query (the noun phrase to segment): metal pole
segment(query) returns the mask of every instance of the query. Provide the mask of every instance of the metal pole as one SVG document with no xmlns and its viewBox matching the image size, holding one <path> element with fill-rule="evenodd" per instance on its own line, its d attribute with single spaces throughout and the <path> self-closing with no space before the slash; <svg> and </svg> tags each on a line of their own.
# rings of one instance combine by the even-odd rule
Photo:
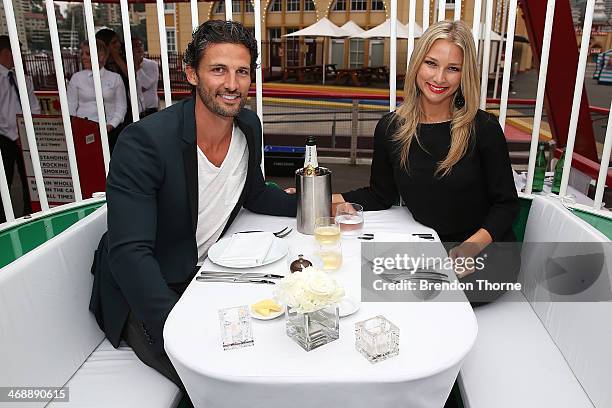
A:
<svg viewBox="0 0 612 408">
<path fill-rule="evenodd" d="M 478 55 L 480 32 L 481 16 L 482 0 L 475 0 L 474 4 L 473 25 L 472 29 L 475 45 L 475 51 L 476 55 Z"/>
<path fill-rule="evenodd" d="M 493 98 L 496 99 L 497 97 L 497 92 L 499 83 L 499 76 L 501 60 L 502 53 L 503 47 L 505 41 L 504 38 L 506 33 L 507 17 L 507 10 L 506 3 L 502 3 L 503 10 L 502 13 L 502 25 L 500 31 L 502 37 L 498 45 L 497 54 L 497 58 L 495 80 L 493 94 Z"/>
<path fill-rule="evenodd" d="M 409 5 L 409 14 L 408 31 L 409 35 L 407 49 L 407 60 L 406 65 L 407 69 L 408 69 L 412 52 L 414 48 L 415 36 L 414 27 L 415 29 L 416 0 L 410 0 Z"/>
<path fill-rule="evenodd" d="M 350 164 L 355 165 L 356 163 L 356 159 L 357 141 L 359 125 L 359 99 L 353 99 L 352 106 L 351 134 L 350 149 Z"/>
<path fill-rule="evenodd" d="M 595 0 L 587 0 L 581 44 L 575 85 L 574 90 L 573 103 L 569 126 L 563 171 L 560 188 L 559 196 L 565 196 L 567 189 L 571 167 L 579 113 L 584 81 L 585 71 L 594 11 Z"/>
<path fill-rule="evenodd" d="M 3 0 L 8 32 L 9 35 L 20 99 L 21 107 L 25 123 L 27 137 L 38 193 L 42 211 L 48 211 L 49 209 L 38 152 L 37 144 L 33 124 L 25 75 L 18 36 L 13 8 L 11 0 Z"/>
<path fill-rule="evenodd" d="M 190 1 L 191 9 L 192 30 L 193 31 L 194 31 L 198 28 L 199 24 L 198 5 L 197 0 L 192 0 Z M 249 1 L 251 0 L 246 0 Z"/>
<path fill-rule="evenodd" d="M 548 0 L 545 22 L 542 50 L 540 64 L 539 75 L 534 118 L 530 149 L 527 179 L 525 190 L 525 194 L 531 194 L 532 190 L 533 180 L 539 137 L 545 92 L 546 80 L 550 47 L 554 17 L 555 0 Z M 505 74 L 506 66 L 503 70 Z"/>
<path fill-rule="evenodd" d="M 264 128 L 263 123 L 263 96 L 262 91 L 263 87 L 262 68 L 262 41 L 261 18 L 261 5 L 260 0 L 254 0 L 254 16 L 255 34 L 257 45 L 259 51 L 257 59 L 257 65 L 255 73 L 256 89 L 256 111 L 260 121 L 262 129 L 262 141 L 261 145 L 262 153 L 261 169 L 265 180 L 264 157 L 264 153 L 263 132 Z"/>
<path fill-rule="evenodd" d="M 76 202 L 82 201 L 82 194 L 74 144 L 68 105 L 66 88 L 61 50 L 53 0 L 45 0 L 52 49 L 61 110 L 63 124 L 67 148 L 73 189 Z"/>
<path fill-rule="evenodd" d="M 446 0 L 438 0 L 438 12 L 437 21 L 443 21 L 445 18 L 445 12 L 446 4 Z"/>
<path fill-rule="evenodd" d="M 398 13 L 397 6 L 397 0 L 391 0 L 390 27 L 390 97 L 389 101 L 390 107 L 390 111 L 394 111 L 396 108 L 397 93 L 396 89 L 397 57 L 397 17 Z"/>
<path fill-rule="evenodd" d="M 461 19 L 461 7 L 462 3 L 461 0 L 455 0 L 454 15 L 454 19 L 455 21 Z"/>
<path fill-rule="evenodd" d="M 502 89 L 499 121 L 503 130 L 505 128 L 505 124 L 507 112 L 507 107 L 510 75 L 512 67 L 512 62 L 514 39 L 516 18 L 517 0 L 510 0 L 507 37 L 505 54 L 503 78 L 502 79 Z M 544 95 L 542 95 L 542 100 L 544 99 Z"/>
<path fill-rule="evenodd" d="M 129 17 L 129 9 L 128 0 L 120 0 L 120 5 L 125 46 L 126 54 L 126 61 L 128 72 L 128 84 L 129 88 L 131 105 L 133 122 L 139 121 L 139 114 L 138 97 L 133 54 L 131 32 Z"/>
<path fill-rule="evenodd" d="M 606 133 L 598 177 L 596 188 L 595 198 L 593 208 L 598 210 L 601 209 L 606 180 L 610 159 L 610 155 L 612 151 L 612 101 L 611 104 L 611 108 L 609 113 Z"/>
<path fill-rule="evenodd" d="M 165 22 L 165 16 L 163 0 L 156 0 L 158 23 L 160 46 L 160 54 L 162 66 L 162 73 L 164 89 L 164 95 L 165 107 L 172 106 L 171 85 L 169 73 L 168 50 Z"/>
<path fill-rule="evenodd" d="M 83 0 L 86 24 L 92 69 L 95 95 L 98 114 L 98 120 L 101 137 L 103 157 L 105 166 L 105 172 L 108 173 L 110 154 L 104 105 L 100 76 L 100 71 L 95 33 L 95 28 L 93 18 L 93 14 L 91 0 Z"/>
<path fill-rule="evenodd" d="M 226 19 L 227 21 L 231 21 L 233 17 L 232 16 L 233 11 L 232 4 L 232 0 L 225 0 L 225 13 Z"/>
<path fill-rule="evenodd" d="M 6 221 L 13 221 L 15 218 L 11 200 L 9 187 L 4 168 L 3 158 L 0 151 L 0 197 L 4 210 Z"/>
<path fill-rule="evenodd" d="M 485 30 L 484 41 L 483 59 L 481 75 L 481 86 L 480 105 L 480 109 L 486 109 L 486 103 L 488 79 L 489 68 L 491 36 L 493 4 L 493 0 L 487 0 L 486 5 Z"/>
</svg>

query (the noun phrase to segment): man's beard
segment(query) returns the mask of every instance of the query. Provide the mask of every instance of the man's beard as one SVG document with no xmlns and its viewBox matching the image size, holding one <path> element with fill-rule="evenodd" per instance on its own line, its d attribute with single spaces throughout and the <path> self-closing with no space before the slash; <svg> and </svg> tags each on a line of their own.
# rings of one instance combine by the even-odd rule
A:
<svg viewBox="0 0 612 408">
<path fill-rule="evenodd" d="M 233 117 L 237 116 L 240 111 L 246 104 L 246 99 L 240 93 L 236 94 L 240 97 L 240 102 L 238 107 L 234 110 L 226 109 L 219 104 L 216 100 L 215 96 L 211 96 L 199 83 L 197 87 L 197 92 L 200 99 L 209 110 L 214 113 L 221 116 L 226 117 Z"/>
</svg>

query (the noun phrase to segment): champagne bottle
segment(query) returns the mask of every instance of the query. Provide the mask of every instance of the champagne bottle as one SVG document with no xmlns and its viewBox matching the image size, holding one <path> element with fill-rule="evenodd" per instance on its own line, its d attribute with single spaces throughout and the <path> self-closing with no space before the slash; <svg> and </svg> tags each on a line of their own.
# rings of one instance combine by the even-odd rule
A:
<svg viewBox="0 0 612 408">
<path fill-rule="evenodd" d="M 316 139 L 313 135 L 307 138 L 306 144 L 304 166 L 304 175 L 308 176 L 312 176 L 316 174 L 316 170 L 318 167 L 318 163 L 316 145 Z"/>
<path fill-rule="evenodd" d="M 555 169 L 553 183 L 551 191 L 555 194 L 559 194 L 564 164 L 565 155 L 565 151 L 564 149 L 560 158 L 557 162 L 555 166 Z"/>
<path fill-rule="evenodd" d="M 544 180 L 546 170 L 547 162 L 545 154 L 546 148 L 546 144 L 541 141 L 538 145 L 534 174 L 532 186 L 532 192 L 540 192 L 543 190 Z"/>
</svg>

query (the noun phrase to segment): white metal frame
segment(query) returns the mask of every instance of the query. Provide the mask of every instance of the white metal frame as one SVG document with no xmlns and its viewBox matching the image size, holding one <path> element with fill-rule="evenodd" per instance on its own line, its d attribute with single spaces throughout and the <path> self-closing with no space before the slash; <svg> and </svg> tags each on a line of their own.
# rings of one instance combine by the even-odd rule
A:
<svg viewBox="0 0 612 408">
<path fill-rule="evenodd" d="M 42 211 L 33 215 L 34 219 L 80 205 L 84 202 L 80 186 L 64 81 L 60 47 L 53 0 L 45 0 L 47 11 L 63 121 L 66 137 L 76 202 L 50 209 L 46 197 L 36 143 L 19 43 L 11 0 L 3 0 L 15 65 L 28 142 L 30 147 L 37 188 L 40 193 Z M 533 175 L 542 115 L 546 78 L 555 4 L 555 0 L 548 0 L 535 112 L 530 151 L 526 192 L 520 196 L 531 197 Z M 576 79 L 560 196 L 564 197 L 567 191 L 584 79 L 589 35 L 584 35 L 581 44 Z M 94 76 L 94 83 L 105 168 L 107 172 L 110 156 L 101 86 L 91 0 L 84 0 L 84 11 Z M 506 30 L 505 51 L 499 121 L 501 126 L 505 126 L 516 18 L 517 0 L 504 0 L 502 34 Z M 485 6 L 485 19 L 481 87 L 481 106 L 485 108 L 490 53 L 493 0 L 475 0 L 473 15 L 473 33 L 477 52 L 480 45 L 481 8 Z M 612 115 L 609 115 L 605 142 L 597 183 L 594 207 L 588 207 L 576 204 L 570 206 L 612 219 L 612 213 L 601 209 L 610 155 L 612 151 Z M 138 103 L 129 25 L 128 0 L 120 0 L 121 12 L 124 35 L 133 118 L 138 121 Z M 396 108 L 397 34 L 398 0 L 390 0 L 391 35 L 390 40 L 390 69 L 389 108 L 392 112 Z M 156 0 L 164 87 L 164 99 L 166 106 L 172 105 L 163 0 Z M 15 220 L 7 183 L 0 154 L 0 193 L 9 225 L 23 223 L 29 220 Z M 256 109 L 261 121 L 263 116 L 261 52 L 257 58 L 256 81 Z M 409 34 L 407 60 L 407 66 L 414 48 L 416 0 L 409 0 Z M 254 1 L 254 7 L 256 40 L 260 51 L 262 42 L 261 1 Z M 587 0 L 583 33 L 589 33 L 591 29 L 595 0 Z M 197 29 L 199 21 L 197 0 L 190 0 L 192 29 Z M 423 0 L 422 26 L 425 31 L 429 26 L 430 13 L 429 0 Z M 446 0 L 439 0 L 437 12 L 439 21 L 446 15 Z M 454 20 L 461 19 L 461 0 L 456 0 L 454 7 Z M 232 19 L 232 0 L 225 0 L 225 13 L 228 20 Z"/>
</svg>

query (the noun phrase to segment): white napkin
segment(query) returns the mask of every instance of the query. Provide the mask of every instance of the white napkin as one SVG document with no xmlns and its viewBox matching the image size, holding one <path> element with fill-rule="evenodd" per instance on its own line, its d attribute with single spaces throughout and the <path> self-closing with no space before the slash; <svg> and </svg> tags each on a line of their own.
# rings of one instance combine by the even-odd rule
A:
<svg viewBox="0 0 612 408">
<path fill-rule="evenodd" d="M 256 232 L 252 233 L 233 234 L 228 244 L 219 258 L 222 262 L 231 264 L 235 266 L 253 267 L 262 265 L 268 254 L 275 238 L 273 234 L 269 232 Z"/>
</svg>

